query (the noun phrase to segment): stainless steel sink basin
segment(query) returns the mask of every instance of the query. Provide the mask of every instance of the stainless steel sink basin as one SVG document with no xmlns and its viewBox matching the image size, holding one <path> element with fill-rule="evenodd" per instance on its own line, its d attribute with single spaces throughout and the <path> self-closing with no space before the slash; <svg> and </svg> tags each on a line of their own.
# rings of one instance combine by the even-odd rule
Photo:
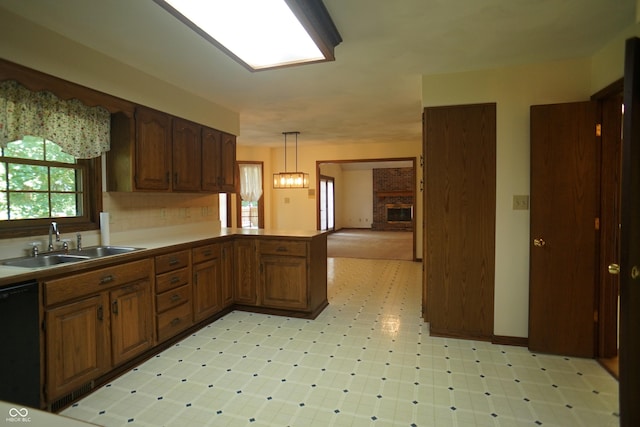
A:
<svg viewBox="0 0 640 427">
<path fill-rule="evenodd" d="M 91 258 L 96 258 L 127 253 L 143 249 L 141 248 L 120 246 L 95 246 L 91 247 L 87 247 L 80 250 L 76 250 L 70 251 L 70 254 L 85 256 Z"/>
<path fill-rule="evenodd" d="M 32 268 L 45 267 L 57 265 L 64 263 L 70 263 L 77 262 L 89 259 L 89 256 L 84 256 L 64 254 L 45 254 L 35 257 L 26 257 L 7 260 L 2 262 L 3 265 L 28 268 Z"/>
<path fill-rule="evenodd" d="M 142 248 L 119 246 L 94 246 L 85 248 L 81 250 L 71 250 L 66 253 L 46 253 L 35 256 L 17 258 L 1 261 L 0 264 L 8 266 L 30 268 L 49 267 L 65 263 L 71 263 L 127 253 L 143 249 Z"/>
</svg>

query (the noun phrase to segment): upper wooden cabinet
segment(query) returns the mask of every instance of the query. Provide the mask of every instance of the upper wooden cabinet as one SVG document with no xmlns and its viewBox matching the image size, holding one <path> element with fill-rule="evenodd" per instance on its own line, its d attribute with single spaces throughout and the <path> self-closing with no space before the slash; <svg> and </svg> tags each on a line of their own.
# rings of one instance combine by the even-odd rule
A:
<svg viewBox="0 0 640 427">
<path fill-rule="evenodd" d="M 214 129 L 158 111 L 143 107 L 137 107 L 134 118 L 125 114 L 113 114 L 111 124 L 111 149 L 107 155 L 107 185 L 109 191 L 149 191 L 210 192 L 214 193 L 235 191 L 235 181 L 236 137 Z"/>
<path fill-rule="evenodd" d="M 173 118 L 173 125 L 172 152 L 173 160 L 173 189 L 179 191 L 189 191 L 196 192 L 201 190 L 201 184 L 202 180 L 201 173 L 201 162 L 200 160 L 202 151 L 201 134 L 201 125 L 181 119 Z"/>
<path fill-rule="evenodd" d="M 202 189 L 206 191 L 221 192 L 235 192 L 234 172 L 236 157 L 236 137 L 232 135 L 209 128 L 202 128 Z"/>
</svg>

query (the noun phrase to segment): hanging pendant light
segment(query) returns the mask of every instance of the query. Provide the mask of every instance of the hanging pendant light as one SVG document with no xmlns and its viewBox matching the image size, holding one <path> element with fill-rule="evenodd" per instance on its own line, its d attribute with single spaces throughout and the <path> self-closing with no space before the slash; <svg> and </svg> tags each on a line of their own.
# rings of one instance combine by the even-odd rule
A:
<svg viewBox="0 0 640 427">
<path fill-rule="evenodd" d="M 309 173 L 298 172 L 297 167 L 298 137 L 300 133 L 299 131 L 289 131 L 287 132 L 283 132 L 284 138 L 284 155 L 285 171 L 283 172 L 273 174 L 273 189 L 290 188 L 309 188 Z M 295 133 L 295 139 L 296 165 L 295 172 L 287 172 L 287 136 Z"/>
</svg>

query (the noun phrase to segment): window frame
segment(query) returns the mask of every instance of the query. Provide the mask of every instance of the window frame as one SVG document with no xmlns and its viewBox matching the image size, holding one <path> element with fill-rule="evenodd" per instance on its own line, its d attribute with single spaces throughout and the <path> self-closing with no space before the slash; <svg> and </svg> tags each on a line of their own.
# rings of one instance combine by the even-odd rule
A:
<svg viewBox="0 0 640 427">
<path fill-rule="evenodd" d="M 258 202 L 257 210 L 258 214 L 258 229 L 264 229 L 264 199 L 265 195 L 264 180 L 264 162 L 260 161 L 236 161 L 235 169 L 236 179 L 236 224 L 237 228 L 242 228 L 242 199 L 240 196 L 240 183 L 239 164 L 255 164 L 260 165 L 262 172 L 262 184 L 263 192 Z"/>
<path fill-rule="evenodd" d="M 102 170 L 101 157 L 91 159 L 78 159 L 77 164 L 83 175 L 82 179 L 84 188 L 83 195 L 83 205 L 85 208 L 82 216 L 70 217 L 56 217 L 32 219 L 10 220 L 4 220 L 0 221 L 0 239 L 18 237 L 23 237 L 46 234 L 51 222 L 55 221 L 60 225 L 60 229 L 63 233 L 76 232 L 97 229 L 99 228 L 99 213 L 102 209 Z"/>
</svg>

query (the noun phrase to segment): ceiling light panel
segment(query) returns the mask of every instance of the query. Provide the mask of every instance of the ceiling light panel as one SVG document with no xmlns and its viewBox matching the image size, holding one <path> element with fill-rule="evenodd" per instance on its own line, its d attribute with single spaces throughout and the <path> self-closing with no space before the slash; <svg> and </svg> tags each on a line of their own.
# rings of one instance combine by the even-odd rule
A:
<svg viewBox="0 0 640 427">
<path fill-rule="evenodd" d="M 331 58 L 327 58 L 292 11 L 285 0 L 212 0 L 208 1 L 198 0 L 154 0 L 207 39 L 219 45 L 251 70 L 259 70 L 301 63 L 324 61 Z"/>
</svg>

